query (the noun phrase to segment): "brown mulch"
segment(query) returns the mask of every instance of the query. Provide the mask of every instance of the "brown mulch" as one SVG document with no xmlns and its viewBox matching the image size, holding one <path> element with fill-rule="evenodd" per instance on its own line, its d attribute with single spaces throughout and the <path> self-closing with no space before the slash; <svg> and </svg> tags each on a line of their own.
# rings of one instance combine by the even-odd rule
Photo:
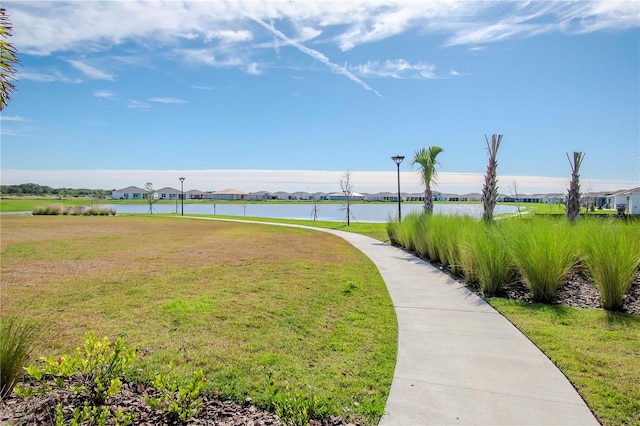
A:
<svg viewBox="0 0 640 426">
<path fill-rule="evenodd" d="M 249 398 L 242 404 L 209 396 L 203 396 L 203 402 L 197 415 L 185 422 L 160 410 L 153 410 L 142 399 L 147 396 L 157 396 L 155 390 L 149 386 L 142 384 L 124 383 L 120 393 L 108 399 L 106 403 L 110 408 L 113 416 L 119 409 L 125 414 L 134 413 L 133 424 L 146 426 L 165 425 L 175 426 L 180 425 L 206 425 L 229 426 L 249 425 L 280 426 L 285 425 L 276 414 L 256 407 Z M 23 398 L 13 394 L 0 403 L 0 425 L 56 425 L 56 407 L 61 402 L 66 423 L 72 418 L 72 410 L 76 407 L 82 407 L 88 399 L 87 395 L 74 393 L 67 387 L 50 391 L 43 395 Z M 354 423 L 346 423 L 340 415 L 327 419 L 310 421 L 311 426 L 326 426 L 349 425 Z"/>
<path fill-rule="evenodd" d="M 567 276 L 563 284 L 558 288 L 551 301 L 552 305 L 560 304 L 580 308 L 590 308 L 603 309 L 598 289 L 578 267 L 574 267 Z M 499 297 L 533 303 L 530 291 L 522 281 L 518 280 L 502 286 L 502 290 L 491 297 Z M 630 289 L 625 296 L 622 312 L 636 315 L 640 315 L 640 270 L 638 270 Z M 477 283 L 466 282 L 463 276 L 455 274 L 448 268 L 435 264 L 439 269 L 448 274 L 457 281 L 462 283 L 470 290 L 482 297 L 487 296 L 482 291 Z"/>
</svg>

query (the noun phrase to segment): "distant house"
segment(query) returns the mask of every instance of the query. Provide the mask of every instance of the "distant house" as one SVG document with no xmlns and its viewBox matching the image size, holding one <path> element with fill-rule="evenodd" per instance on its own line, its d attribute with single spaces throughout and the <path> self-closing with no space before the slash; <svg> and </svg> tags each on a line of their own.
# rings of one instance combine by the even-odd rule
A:
<svg viewBox="0 0 640 426">
<path fill-rule="evenodd" d="M 367 201 L 392 201 L 397 202 L 398 198 L 398 197 L 397 193 L 385 192 L 378 192 L 380 193 L 370 194 L 366 194 L 364 200 Z"/>
<path fill-rule="evenodd" d="M 279 191 L 272 193 L 272 196 L 276 198 L 273 199 L 282 200 L 289 200 L 290 198 L 290 193 L 283 191 Z"/>
<path fill-rule="evenodd" d="M 482 201 L 482 194 L 478 193 L 467 193 L 469 194 L 464 194 L 460 197 L 466 198 L 466 201 L 472 201 L 477 202 Z"/>
<path fill-rule="evenodd" d="M 272 196 L 271 192 L 265 191 L 259 191 L 257 192 L 252 192 L 247 194 L 246 198 L 247 200 L 258 201 L 264 201 L 273 199 Z"/>
<path fill-rule="evenodd" d="M 629 214 L 635 215 L 640 214 L 640 186 L 632 189 L 613 192 L 607 197 L 608 203 L 611 207 Z"/>
<path fill-rule="evenodd" d="M 326 196 L 327 194 L 323 192 L 317 192 L 310 195 L 310 200 L 314 200 L 318 201 L 322 200 L 326 200 Z"/>
<path fill-rule="evenodd" d="M 301 191 L 297 192 L 295 192 L 291 194 L 290 193 L 289 199 L 292 200 L 297 200 L 306 201 L 310 200 L 311 195 L 307 192 Z"/>
<path fill-rule="evenodd" d="M 196 189 L 194 189 L 186 192 L 185 193 L 185 198 L 195 200 L 199 200 L 210 199 L 210 194 L 204 192 Z"/>
<path fill-rule="evenodd" d="M 174 200 L 179 199 L 180 195 L 180 190 L 175 189 L 170 187 L 165 187 L 158 189 L 155 191 L 157 195 L 157 198 L 161 200 Z"/>
<path fill-rule="evenodd" d="M 224 190 L 212 192 L 211 197 L 212 199 L 221 200 L 243 200 L 249 194 L 243 192 L 236 189 L 230 188 Z"/>
<path fill-rule="evenodd" d="M 341 192 L 334 192 L 326 195 L 326 199 L 332 201 L 347 201 L 347 195 Z M 363 201 L 364 199 L 364 195 L 360 193 L 354 192 L 348 197 L 352 201 Z"/>
<path fill-rule="evenodd" d="M 146 196 L 147 191 L 141 188 L 133 186 L 130 186 L 125 188 L 117 190 L 112 191 L 112 199 L 117 200 L 142 200 Z"/>
<path fill-rule="evenodd" d="M 441 194 L 444 199 L 443 201 L 456 202 L 464 202 L 468 201 L 467 197 L 462 195 L 454 194 L 445 193 Z"/>
</svg>

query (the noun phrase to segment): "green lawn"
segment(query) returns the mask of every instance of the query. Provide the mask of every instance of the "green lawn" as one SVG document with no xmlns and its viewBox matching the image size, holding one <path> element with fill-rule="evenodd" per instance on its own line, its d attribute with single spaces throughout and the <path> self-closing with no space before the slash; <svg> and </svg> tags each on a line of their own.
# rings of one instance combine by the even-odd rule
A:
<svg viewBox="0 0 640 426">
<path fill-rule="evenodd" d="M 148 349 L 150 356 L 142 358 L 140 378 L 172 360 L 184 369 L 204 368 L 217 389 L 237 399 L 249 393 L 258 401 L 266 401 L 261 381 L 263 366 L 272 371 L 276 381 L 311 385 L 334 411 L 345 405 L 375 422 L 382 410 L 393 371 L 397 333 L 392 306 L 375 267 L 352 247 L 309 231 L 266 226 L 233 224 L 230 228 L 208 225 L 216 232 L 207 232 L 193 221 L 158 216 L 110 218 L 41 218 L 42 227 L 8 226 L 10 221 L 33 219 L 4 217 L 2 224 L 3 291 L 2 306 L 27 306 L 42 325 L 59 332 L 60 336 L 46 343 L 49 351 L 78 345 L 87 326 L 112 335 L 123 332 L 134 345 Z M 638 369 L 640 354 L 640 317 L 600 310 L 524 303 L 495 298 L 488 301 L 539 347 L 563 371 L 604 425 L 640 425 L 640 375 Z M 386 241 L 385 224 L 345 223 L 260 219 L 359 232 Z M 195 254 L 212 258 L 244 243 L 249 248 L 262 238 L 283 238 L 282 243 L 259 244 L 260 250 L 251 257 L 246 249 L 213 266 L 191 258 Z M 11 284 L 12 275 L 5 269 L 14 262 L 30 270 L 20 294 Z M 46 264 L 70 267 L 79 275 L 59 277 L 44 285 L 49 276 L 41 271 Z M 51 220 L 70 220 L 83 225 L 81 238 L 70 235 L 68 226 L 57 236 Z M 103 232 L 92 223 L 125 223 L 118 232 Z M 300 239 L 304 240 L 282 259 L 267 258 Z M 97 272 L 111 271 L 125 259 L 134 265 L 109 274 Z M 300 259 L 295 256 L 313 247 L 314 259 Z M 92 262 L 86 273 L 74 262 L 85 259 Z M 214 241 L 223 242 L 221 249 L 207 246 Z M 158 238 L 159 226 L 170 238 Z M 12 229 L 18 236 L 15 244 L 9 239 Z M 322 240 L 322 251 L 314 248 Z M 134 309 L 135 315 L 121 315 Z M 316 337 L 303 345 L 312 333 Z"/>
<path fill-rule="evenodd" d="M 492 298 L 487 301 L 519 329 L 554 362 L 573 384 L 601 423 L 605 425 L 640 425 L 640 316 L 605 311 L 598 309 L 583 309 L 564 306 L 537 304 L 530 304 L 498 298 Z"/>
<path fill-rule="evenodd" d="M 125 343 L 139 349 L 132 380 L 150 380 L 156 372 L 166 371 L 169 361 L 176 365 L 175 371 L 187 378 L 195 370 L 205 370 L 209 390 L 242 402 L 249 395 L 255 403 L 268 408 L 270 402 L 263 377 L 267 371 L 279 387 L 309 388 L 319 397 L 328 414 L 362 416 L 374 425 L 382 414 L 393 376 L 397 346 L 397 320 L 386 288 L 376 268 L 367 257 L 339 237 L 297 228 L 138 215 L 109 217 L 11 215 L 2 217 L 2 266 L 2 315 L 27 311 L 45 337 L 37 351 L 40 355 L 69 353 L 82 344 L 84 332 L 95 329 L 97 336 L 125 337 Z"/>
</svg>

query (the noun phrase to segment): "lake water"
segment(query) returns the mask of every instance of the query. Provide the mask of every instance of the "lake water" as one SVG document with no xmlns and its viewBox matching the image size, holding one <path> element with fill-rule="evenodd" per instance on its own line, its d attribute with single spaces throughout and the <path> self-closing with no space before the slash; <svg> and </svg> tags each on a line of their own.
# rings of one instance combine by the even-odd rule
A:
<svg viewBox="0 0 640 426">
<path fill-rule="evenodd" d="M 309 220 L 313 219 L 313 203 L 287 203 L 271 204 L 267 202 L 263 203 L 231 204 L 214 204 L 210 201 L 196 204 L 184 204 L 184 214 L 215 214 L 220 215 Z M 387 222 L 389 218 L 397 218 L 397 203 L 391 203 L 381 204 L 351 204 L 351 220 L 357 222 Z M 483 204 L 435 204 L 433 213 L 450 214 L 461 214 L 479 218 L 483 215 Z M 332 221 L 346 221 L 346 206 L 339 204 L 317 204 L 317 220 Z M 145 214 L 149 212 L 149 204 L 115 204 L 111 206 L 119 213 L 138 213 Z M 163 204 L 154 204 L 154 213 L 180 213 L 181 205 Z M 402 211 L 403 217 L 412 212 L 421 212 L 423 204 L 402 204 Z M 497 205 L 494 212 L 496 214 L 517 212 L 517 207 Z"/>
</svg>

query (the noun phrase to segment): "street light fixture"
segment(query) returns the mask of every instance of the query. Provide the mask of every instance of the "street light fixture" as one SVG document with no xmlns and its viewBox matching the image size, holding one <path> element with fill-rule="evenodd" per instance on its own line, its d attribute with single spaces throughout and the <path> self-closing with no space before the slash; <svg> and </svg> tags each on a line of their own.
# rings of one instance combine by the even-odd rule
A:
<svg viewBox="0 0 640 426">
<path fill-rule="evenodd" d="M 394 162 L 396 163 L 397 167 L 397 171 L 398 193 L 398 222 L 401 222 L 401 201 L 400 182 L 400 178 L 399 169 L 400 165 L 404 159 L 405 157 L 400 155 L 396 155 L 391 157 Z"/>
<path fill-rule="evenodd" d="M 183 183 L 185 179 L 184 177 L 180 177 L 179 179 L 181 183 L 181 215 L 184 215 L 184 196 Z"/>
</svg>

